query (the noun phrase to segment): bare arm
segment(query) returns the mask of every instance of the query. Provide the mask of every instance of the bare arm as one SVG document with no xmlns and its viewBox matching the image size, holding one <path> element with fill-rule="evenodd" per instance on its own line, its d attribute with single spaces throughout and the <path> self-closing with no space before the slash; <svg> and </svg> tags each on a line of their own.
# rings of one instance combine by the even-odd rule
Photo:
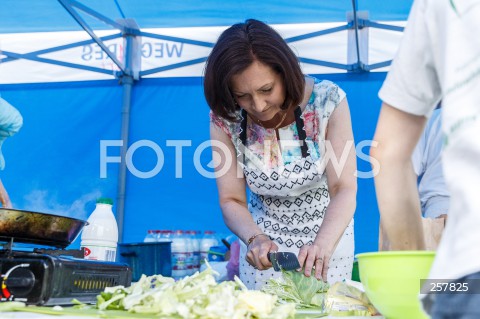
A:
<svg viewBox="0 0 480 319">
<path fill-rule="evenodd" d="M 221 149 L 217 146 L 213 145 L 217 187 L 219 196 L 220 205 L 225 223 L 229 229 L 241 239 L 245 243 L 254 235 L 263 233 L 253 219 L 247 207 L 246 190 L 246 183 L 242 172 L 237 173 L 238 166 L 236 160 L 236 151 L 230 139 L 225 132 L 213 124 L 210 124 L 210 131 L 211 139 L 213 144 L 220 144 Z M 246 258 L 249 263 L 259 269 L 266 269 L 271 267 L 271 263 L 268 261 L 267 254 L 269 251 L 278 250 L 277 245 L 266 236 L 261 235 L 255 238 L 253 242 L 248 246 L 248 252 Z M 220 156 L 216 156 L 215 153 L 220 154 Z"/>
<path fill-rule="evenodd" d="M 420 137 L 426 121 L 425 117 L 408 114 L 384 103 L 381 110 L 374 139 L 379 145 L 371 148 L 370 155 L 380 163 L 380 169 L 374 179 L 378 204 L 382 220 L 382 228 L 386 233 L 392 250 L 411 250 L 424 249 L 425 245 L 421 220 L 421 211 L 419 197 L 416 184 L 416 175 L 413 169 L 411 158 L 414 149 Z"/>
<path fill-rule="evenodd" d="M 327 140 L 327 155 L 329 158 L 326 168 L 327 179 L 330 196 L 330 203 L 326 211 L 323 222 L 319 230 L 312 246 L 305 246 L 301 248 L 299 255 L 299 260 L 301 265 L 305 264 L 305 275 L 310 276 L 313 265 L 315 265 L 315 277 L 319 279 L 327 280 L 327 274 L 330 258 L 334 251 L 346 228 L 352 219 L 356 206 L 356 195 L 357 189 L 355 148 L 348 104 L 345 98 L 337 107 L 331 115 L 327 129 L 326 142 Z"/>
<path fill-rule="evenodd" d="M 10 199 L 6 190 L 1 180 L 0 181 L 0 203 L 1 203 L 3 208 L 9 208 L 13 207 L 11 205 Z"/>
</svg>

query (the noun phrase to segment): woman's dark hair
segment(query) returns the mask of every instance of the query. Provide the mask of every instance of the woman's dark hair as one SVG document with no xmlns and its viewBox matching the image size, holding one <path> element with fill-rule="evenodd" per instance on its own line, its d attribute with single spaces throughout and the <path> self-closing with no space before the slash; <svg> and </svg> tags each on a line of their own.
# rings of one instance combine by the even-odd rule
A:
<svg viewBox="0 0 480 319">
<path fill-rule="evenodd" d="M 261 21 L 250 19 L 242 23 L 233 25 L 223 32 L 212 50 L 207 60 L 204 75 L 204 92 L 206 100 L 214 114 L 228 120 L 233 121 L 238 120 L 234 113 L 240 108 L 236 104 L 232 93 L 230 89 L 232 77 L 242 72 L 256 60 L 270 67 L 282 77 L 286 97 L 281 109 L 286 109 L 292 105 L 297 105 L 303 100 L 305 80 L 299 64 L 298 58 L 281 36 L 272 28 Z"/>
</svg>

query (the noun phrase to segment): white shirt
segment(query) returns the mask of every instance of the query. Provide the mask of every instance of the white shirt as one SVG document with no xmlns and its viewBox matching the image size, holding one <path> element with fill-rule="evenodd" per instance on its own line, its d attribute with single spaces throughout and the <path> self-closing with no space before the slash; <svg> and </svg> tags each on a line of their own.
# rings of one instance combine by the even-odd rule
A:
<svg viewBox="0 0 480 319">
<path fill-rule="evenodd" d="M 380 98 L 385 102 L 401 110 L 412 114 L 429 116 L 438 102 L 442 99 L 442 129 L 446 139 L 443 154 L 444 177 L 451 195 L 448 221 L 430 273 L 431 279 L 456 279 L 480 270 L 480 92 L 480 0 L 447 1 L 431 0 L 419 0 L 414 2 L 401 45 L 387 78 L 379 93 Z"/>
<path fill-rule="evenodd" d="M 442 214 L 448 214 L 449 200 L 450 195 L 444 180 L 442 164 L 443 135 L 441 131 L 441 109 L 436 109 L 429 120 L 412 155 L 412 162 L 415 172 L 418 177 L 418 189 L 423 217 L 430 218 L 435 218 Z"/>
</svg>

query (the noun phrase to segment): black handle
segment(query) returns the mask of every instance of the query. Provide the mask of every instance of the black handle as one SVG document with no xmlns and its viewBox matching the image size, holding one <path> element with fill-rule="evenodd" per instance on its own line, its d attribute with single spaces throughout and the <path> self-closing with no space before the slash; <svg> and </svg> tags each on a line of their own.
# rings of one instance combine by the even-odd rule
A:
<svg viewBox="0 0 480 319">
<path fill-rule="evenodd" d="M 278 262 L 277 257 L 277 251 L 272 251 L 267 254 L 268 259 L 272 264 L 273 267 L 275 271 L 280 271 L 281 269 L 281 268 Z"/>
<path fill-rule="evenodd" d="M 119 254 L 123 257 L 138 257 L 137 253 L 133 251 L 129 252 L 123 252 Z"/>
<path fill-rule="evenodd" d="M 4 281 L 5 282 L 0 282 L 3 286 L 9 290 L 11 294 L 17 297 L 26 297 L 32 290 L 35 284 L 35 274 L 29 269 L 22 265 L 15 266 L 6 273 L 11 272 L 8 276 Z"/>
<path fill-rule="evenodd" d="M 230 250 L 231 245 L 226 239 L 222 238 L 221 240 L 223 244 L 227 247 L 228 250 Z"/>
<path fill-rule="evenodd" d="M 8 278 L 5 282 L 5 283 L 8 287 L 9 288 L 29 288 L 34 286 L 35 280 L 34 278 Z"/>
<path fill-rule="evenodd" d="M 268 260 L 271 262 L 272 262 L 272 259 L 275 259 L 271 257 L 275 257 L 273 256 L 274 252 L 269 252 L 267 255 Z"/>
</svg>

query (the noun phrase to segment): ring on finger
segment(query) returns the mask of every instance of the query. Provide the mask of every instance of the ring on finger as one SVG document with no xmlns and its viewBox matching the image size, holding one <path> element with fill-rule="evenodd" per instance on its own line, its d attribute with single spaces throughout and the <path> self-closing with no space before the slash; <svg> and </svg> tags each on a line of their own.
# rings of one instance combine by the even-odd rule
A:
<svg viewBox="0 0 480 319">
<path fill-rule="evenodd" d="M 324 259 L 321 257 L 319 257 L 314 260 L 317 261 L 319 260 L 321 261 Z"/>
</svg>

